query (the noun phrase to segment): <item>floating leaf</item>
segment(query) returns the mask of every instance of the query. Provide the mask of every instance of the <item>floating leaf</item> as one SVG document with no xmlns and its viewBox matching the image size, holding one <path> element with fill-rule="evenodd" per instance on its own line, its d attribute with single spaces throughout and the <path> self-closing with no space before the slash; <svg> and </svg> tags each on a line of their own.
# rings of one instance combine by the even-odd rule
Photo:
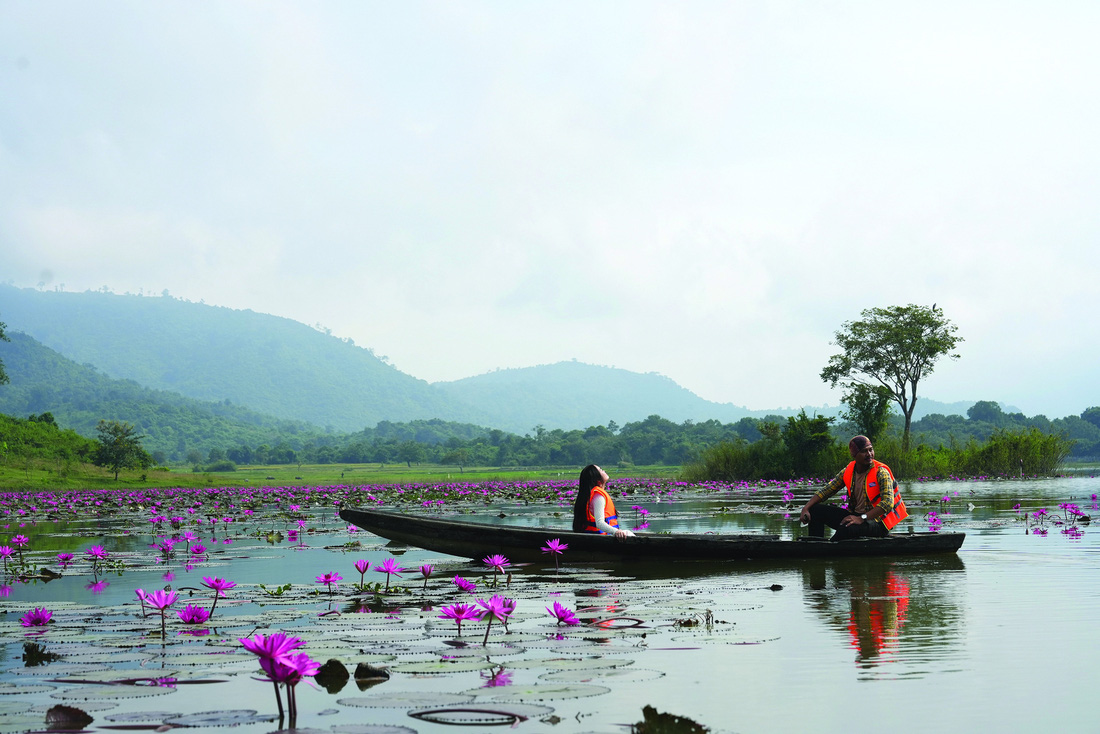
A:
<svg viewBox="0 0 1100 734">
<path fill-rule="evenodd" d="M 406 674 L 444 674 L 475 671 L 494 667 L 494 664 L 483 660 L 478 661 L 434 661 L 402 663 L 393 668 L 394 672 Z"/>
<path fill-rule="evenodd" d="M 594 696 L 608 693 L 611 689 L 597 685 L 574 683 L 576 684 L 534 684 L 523 686 L 514 685 L 503 688 L 481 688 L 469 690 L 463 693 L 474 696 L 491 698 L 495 701 L 536 701 L 559 700 Z"/>
<path fill-rule="evenodd" d="M 433 723 L 455 725 L 512 725 L 528 719 L 553 713 L 554 708 L 529 704 L 511 704 L 503 703 L 499 705 L 445 707 L 408 711 L 409 716 Z"/>
<path fill-rule="evenodd" d="M 386 694 L 373 697 L 363 697 L 339 699 L 336 703 L 346 706 L 369 708 L 419 708 L 453 706 L 469 703 L 475 698 L 471 695 L 441 692 L 437 693 L 427 692 L 393 692 L 387 691 Z"/>
<path fill-rule="evenodd" d="M 185 727 L 200 727 L 209 726 L 214 727 L 233 726 L 276 721 L 278 717 L 272 714 L 259 714 L 254 710 L 225 710 L 219 711 L 203 712 L 170 717 L 164 720 L 164 724 L 172 726 Z"/>
</svg>

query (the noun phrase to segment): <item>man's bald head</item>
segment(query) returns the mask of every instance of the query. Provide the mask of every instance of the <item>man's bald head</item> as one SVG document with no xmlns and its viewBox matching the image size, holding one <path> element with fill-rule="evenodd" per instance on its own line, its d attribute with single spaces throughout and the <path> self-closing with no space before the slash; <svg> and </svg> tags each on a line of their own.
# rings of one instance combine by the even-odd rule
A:
<svg viewBox="0 0 1100 734">
<path fill-rule="evenodd" d="M 861 435 L 856 435 L 849 441 L 849 452 L 853 455 L 863 450 L 866 446 L 872 444 L 868 437 Z"/>
</svg>

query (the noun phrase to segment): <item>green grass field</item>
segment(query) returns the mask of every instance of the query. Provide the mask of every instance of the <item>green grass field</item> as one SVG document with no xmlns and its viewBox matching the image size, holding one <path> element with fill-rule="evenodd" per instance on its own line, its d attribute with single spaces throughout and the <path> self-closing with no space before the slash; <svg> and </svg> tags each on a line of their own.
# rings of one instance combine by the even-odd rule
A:
<svg viewBox="0 0 1100 734">
<path fill-rule="evenodd" d="M 113 473 L 90 465 L 81 466 L 68 471 L 29 462 L 11 462 L 15 465 L 0 465 L 0 490 L 173 487 L 362 484 L 473 482 L 490 481 L 567 480 L 576 481 L 581 467 L 524 467 L 520 468 L 468 467 L 461 471 L 450 465 L 419 464 L 409 467 L 403 464 L 346 464 L 243 466 L 232 472 L 194 473 L 190 471 L 128 470 L 121 472 L 116 483 Z M 607 468 L 611 477 L 676 478 L 682 473 L 680 466 L 641 466 L 643 467 Z"/>
</svg>

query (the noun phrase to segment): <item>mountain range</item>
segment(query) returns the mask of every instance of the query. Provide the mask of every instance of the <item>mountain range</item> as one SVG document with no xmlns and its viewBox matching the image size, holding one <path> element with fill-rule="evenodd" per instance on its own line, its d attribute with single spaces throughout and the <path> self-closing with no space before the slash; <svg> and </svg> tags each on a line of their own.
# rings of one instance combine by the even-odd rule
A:
<svg viewBox="0 0 1100 734">
<path fill-rule="evenodd" d="M 402 372 L 359 345 L 286 318 L 160 296 L 119 295 L 103 291 L 71 292 L 35 290 L 0 284 L 0 317 L 11 334 L 23 333 L 61 357 L 109 379 L 130 381 L 151 391 L 144 397 L 155 402 L 185 397 L 230 420 L 242 419 L 272 431 L 281 422 L 312 424 L 327 430 L 358 431 L 382 421 L 401 422 L 430 418 L 486 426 L 524 435 L 537 427 L 566 429 L 638 421 L 655 414 L 676 422 L 716 419 L 725 422 L 770 414 L 792 415 L 797 408 L 752 411 L 738 405 L 707 401 L 664 376 L 573 362 L 500 370 L 455 381 L 431 384 Z M 28 375 L 0 349 L 13 381 L 41 396 L 59 389 L 58 378 L 33 367 Z M 916 418 L 930 412 L 963 413 L 973 402 L 946 404 L 921 398 Z M 807 412 L 834 416 L 840 408 L 806 406 Z M 65 381 L 79 381 L 69 370 Z"/>
</svg>

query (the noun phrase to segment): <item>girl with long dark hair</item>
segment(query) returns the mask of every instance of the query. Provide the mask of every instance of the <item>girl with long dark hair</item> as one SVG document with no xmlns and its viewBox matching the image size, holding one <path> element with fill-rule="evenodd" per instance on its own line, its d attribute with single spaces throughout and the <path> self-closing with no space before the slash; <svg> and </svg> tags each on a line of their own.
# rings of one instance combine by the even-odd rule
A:
<svg viewBox="0 0 1100 734">
<path fill-rule="evenodd" d="M 609 477 L 598 465 L 588 465 L 581 471 L 577 496 L 574 503 L 573 514 L 573 531 L 606 534 L 612 534 L 618 537 L 630 537 L 634 535 L 631 531 L 619 527 L 616 510 L 613 501 L 605 489 Z"/>
</svg>

